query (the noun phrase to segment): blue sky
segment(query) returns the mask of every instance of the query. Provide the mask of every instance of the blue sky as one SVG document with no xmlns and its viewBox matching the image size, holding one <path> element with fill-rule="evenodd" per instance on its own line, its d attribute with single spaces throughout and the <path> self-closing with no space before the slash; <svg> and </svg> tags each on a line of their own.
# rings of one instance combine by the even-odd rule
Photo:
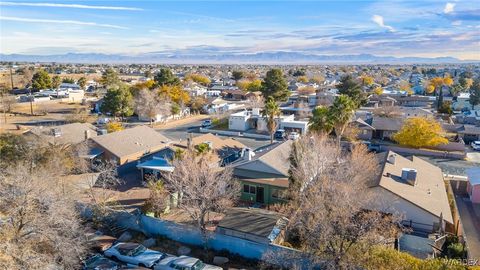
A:
<svg viewBox="0 0 480 270">
<path fill-rule="evenodd" d="M 2 53 L 45 54 L 59 54 L 73 52 L 134 54 L 152 52 L 191 53 L 251 53 L 269 51 L 290 51 L 329 55 L 369 53 L 379 55 L 436 57 L 441 56 L 453 56 L 462 59 L 480 60 L 480 1 L 362 1 L 241 1 L 74 1 L 2 1 L 0 3 L 0 48 Z"/>
</svg>

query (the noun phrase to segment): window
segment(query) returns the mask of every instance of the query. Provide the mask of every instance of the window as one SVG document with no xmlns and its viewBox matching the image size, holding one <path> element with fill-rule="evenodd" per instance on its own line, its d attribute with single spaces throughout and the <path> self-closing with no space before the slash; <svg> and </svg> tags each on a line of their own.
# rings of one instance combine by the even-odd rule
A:
<svg viewBox="0 0 480 270">
<path fill-rule="evenodd" d="M 243 188 L 243 192 L 245 193 L 256 194 L 256 187 L 251 185 L 245 184 L 244 184 Z"/>
</svg>

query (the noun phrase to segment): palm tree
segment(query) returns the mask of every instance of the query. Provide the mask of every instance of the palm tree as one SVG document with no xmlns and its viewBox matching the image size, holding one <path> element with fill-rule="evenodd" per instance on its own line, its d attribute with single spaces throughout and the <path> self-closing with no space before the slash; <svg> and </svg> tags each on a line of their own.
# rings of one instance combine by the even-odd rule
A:
<svg viewBox="0 0 480 270">
<path fill-rule="evenodd" d="M 356 105 L 354 101 L 348 96 L 344 95 L 339 95 L 335 100 L 333 104 L 329 110 L 329 114 L 333 123 L 333 127 L 336 135 L 338 144 L 340 144 L 341 138 L 354 112 Z"/>
<path fill-rule="evenodd" d="M 263 116 L 266 117 L 267 123 L 267 128 L 270 134 L 270 140 L 272 144 L 273 142 L 273 136 L 277 128 L 277 123 L 276 119 L 280 116 L 281 112 L 279 106 L 273 97 L 269 97 L 262 112 Z"/>
<path fill-rule="evenodd" d="M 311 116 L 309 121 L 310 125 L 309 129 L 312 131 L 325 134 L 330 134 L 333 129 L 333 124 L 331 116 L 329 107 L 320 106 L 315 108 L 312 112 L 312 116 Z"/>
</svg>

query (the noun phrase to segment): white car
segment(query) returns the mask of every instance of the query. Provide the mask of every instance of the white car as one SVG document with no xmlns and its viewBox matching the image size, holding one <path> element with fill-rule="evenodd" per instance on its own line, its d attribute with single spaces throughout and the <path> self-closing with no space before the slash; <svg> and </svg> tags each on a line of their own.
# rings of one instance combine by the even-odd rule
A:
<svg viewBox="0 0 480 270">
<path fill-rule="evenodd" d="M 151 268 L 158 262 L 168 256 L 167 254 L 160 252 L 148 249 L 141 244 L 133 243 L 117 243 L 105 251 L 104 254 L 107 257 L 115 259 L 130 264 L 137 265 L 143 267 L 147 267 Z"/>
<path fill-rule="evenodd" d="M 186 270 L 222 270 L 223 268 L 216 266 L 203 263 L 202 261 L 196 258 L 191 257 L 187 256 L 182 256 L 178 257 L 168 257 L 164 259 L 155 265 L 154 270 L 179 270 L 177 269 Z"/>
<path fill-rule="evenodd" d="M 292 140 L 296 140 L 299 139 L 300 135 L 300 134 L 296 132 L 292 132 L 288 135 L 288 139 Z"/>
<path fill-rule="evenodd" d="M 480 141 L 475 141 L 471 143 L 471 148 L 472 146 L 473 150 L 480 151 Z"/>
</svg>

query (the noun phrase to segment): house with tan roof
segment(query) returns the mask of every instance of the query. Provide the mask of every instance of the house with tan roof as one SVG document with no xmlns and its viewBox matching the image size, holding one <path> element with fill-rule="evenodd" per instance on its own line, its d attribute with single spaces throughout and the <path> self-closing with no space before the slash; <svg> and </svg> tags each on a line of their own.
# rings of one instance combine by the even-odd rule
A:
<svg viewBox="0 0 480 270">
<path fill-rule="evenodd" d="M 453 225 L 453 219 L 449 204 L 442 171 L 439 167 L 435 166 L 424 160 L 414 156 L 410 159 L 390 151 L 377 155 L 381 169 L 381 173 L 373 184 L 371 190 L 377 198 L 371 208 L 385 213 L 400 214 L 404 225 L 412 227 L 414 230 L 428 233 L 436 231 L 440 228 L 444 229 L 447 224 Z"/>
<path fill-rule="evenodd" d="M 44 139 L 48 142 L 52 144 L 73 145 L 81 143 L 89 139 L 97 136 L 97 131 L 96 127 L 88 123 L 70 123 L 72 124 L 67 124 L 55 126 L 38 126 L 31 129 L 24 133 L 25 136 L 33 136 Z"/>
<path fill-rule="evenodd" d="M 288 178 L 289 174 L 290 162 L 289 158 L 293 140 L 287 140 L 287 141 L 267 146 L 244 154 L 241 159 L 232 164 L 234 176 L 238 178 L 241 184 L 242 193 L 241 194 L 241 200 L 253 203 L 265 204 L 269 204 L 286 201 L 286 191 L 288 188 L 289 182 Z"/>
<path fill-rule="evenodd" d="M 211 133 L 207 133 L 202 135 L 187 139 L 186 141 L 175 143 L 173 145 L 180 148 L 185 149 L 189 147 L 189 145 L 193 147 L 197 147 L 200 145 L 205 144 L 209 150 L 212 154 L 210 158 L 213 164 L 220 166 L 224 166 L 240 158 L 245 149 L 249 148 L 239 141 L 232 138 L 222 138 Z"/>
<path fill-rule="evenodd" d="M 95 148 L 99 149 L 103 152 L 102 157 L 105 159 L 115 161 L 119 167 L 118 169 L 119 173 L 126 173 L 136 170 L 135 166 L 138 161 L 146 159 L 154 155 L 164 157 L 170 156 L 175 152 L 169 146 L 171 141 L 166 137 L 148 126 L 142 125 L 96 137 L 90 139 L 94 142 Z"/>
</svg>

